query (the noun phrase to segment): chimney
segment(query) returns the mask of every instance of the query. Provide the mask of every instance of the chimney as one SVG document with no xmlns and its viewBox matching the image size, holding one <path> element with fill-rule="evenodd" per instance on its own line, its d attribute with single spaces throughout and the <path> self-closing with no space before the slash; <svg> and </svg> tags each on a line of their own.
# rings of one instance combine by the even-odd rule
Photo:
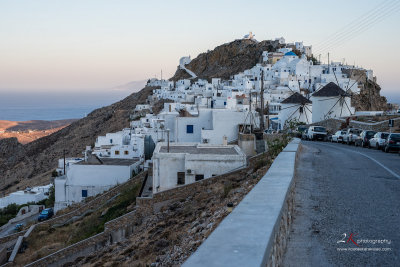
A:
<svg viewBox="0 0 400 267">
<path fill-rule="evenodd" d="M 228 137 L 224 135 L 223 138 L 223 145 L 226 146 L 228 145 L 227 138 Z"/>
</svg>

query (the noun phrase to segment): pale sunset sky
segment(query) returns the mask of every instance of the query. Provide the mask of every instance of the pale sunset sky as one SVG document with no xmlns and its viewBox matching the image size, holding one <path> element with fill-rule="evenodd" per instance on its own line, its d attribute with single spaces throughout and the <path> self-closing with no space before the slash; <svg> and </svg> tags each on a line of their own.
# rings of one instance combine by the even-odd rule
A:
<svg viewBox="0 0 400 267">
<path fill-rule="evenodd" d="M 400 96 L 399 80 L 400 74 L 399 62 L 400 58 L 400 1 L 365 0 L 307 1 L 239 1 L 234 0 L 224 1 L 148 1 L 56 0 L 0 0 L 0 97 L 3 92 L 68 91 L 90 92 L 109 89 L 119 85 L 160 75 L 161 68 L 165 78 L 171 77 L 175 71 L 181 56 L 190 55 L 194 58 L 200 53 L 219 45 L 240 38 L 252 30 L 258 41 L 283 36 L 287 42 L 303 41 L 305 45 L 313 45 L 313 51 L 322 50 L 322 61 L 327 61 L 326 54 L 330 52 L 330 59 L 358 65 L 368 69 L 373 69 L 383 90 L 382 95 Z M 336 33 L 336 38 L 329 38 Z"/>
</svg>

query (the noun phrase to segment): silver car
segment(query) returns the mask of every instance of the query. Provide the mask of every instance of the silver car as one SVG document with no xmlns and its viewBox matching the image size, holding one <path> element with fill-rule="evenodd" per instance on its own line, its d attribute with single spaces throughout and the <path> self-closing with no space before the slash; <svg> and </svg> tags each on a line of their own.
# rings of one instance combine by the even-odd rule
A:
<svg viewBox="0 0 400 267">
<path fill-rule="evenodd" d="M 369 148 L 373 148 L 380 149 L 385 145 L 385 142 L 389 134 L 390 133 L 384 132 L 377 132 L 369 141 Z"/>
<path fill-rule="evenodd" d="M 343 137 L 346 133 L 346 131 L 344 130 L 341 130 L 337 131 L 333 136 L 332 134 L 332 138 L 331 141 L 334 142 L 338 142 L 336 143 L 343 142 Z"/>
</svg>

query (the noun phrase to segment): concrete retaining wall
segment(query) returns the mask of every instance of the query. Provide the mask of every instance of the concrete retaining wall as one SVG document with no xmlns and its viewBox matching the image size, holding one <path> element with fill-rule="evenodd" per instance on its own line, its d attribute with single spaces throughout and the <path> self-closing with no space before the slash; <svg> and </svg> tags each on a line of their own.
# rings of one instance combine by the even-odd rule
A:
<svg viewBox="0 0 400 267">
<path fill-rule="evenodd" d="M 296 157 L 300 140 L 295 139 L 280 153 L 268 171 L 260 181 L 240 203 L 220 224 L 191 257 L 184 263 L 184 267 L 205 266 L 276 266 L 281 265 L 283 254 L 286 248 L 286 242 L 292 220 L 292 214 L 294 207 L 293 193 Z"/>
</svg>

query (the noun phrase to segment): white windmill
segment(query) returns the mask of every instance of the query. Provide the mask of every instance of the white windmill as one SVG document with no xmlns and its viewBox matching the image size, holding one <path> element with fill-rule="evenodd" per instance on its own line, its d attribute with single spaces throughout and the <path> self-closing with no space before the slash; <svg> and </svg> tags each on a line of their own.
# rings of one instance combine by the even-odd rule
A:
<svg viewBox="0 0 400 267">
<path fill-rule="evenodd" d="M 334 76 L 337 83 L 331 82 L 324 86 L 320 89 L 313 93 L 311 97 L 313 104 L 313 112 L 312 121 L 316 122 L 332 118 L 348 117 L 353 115 L 355 112 L 355 108 L 351 106 L 351 97 L 354 92 L 350 89 L 361 79 L 362 75 L 349 87 L 350 82 L 351 78 L 351 73 L 348 81 L 346 87 L 345 85 L 346 90 L 342 89 L 339 85 L 336 75 L 335 71 L 333 71 Z"/>
<path fill-rule="evenodd" d="M 287 122 L 292 120 L 297 122 L 301 122 L 307 124 L 311 124 L 312 112 L 312 102 L 301 94 L 295 91 L 292 95 L 281 102 L 281 109 L 279 113 L 279 119 L 283 126 Z"/>
</svg>

